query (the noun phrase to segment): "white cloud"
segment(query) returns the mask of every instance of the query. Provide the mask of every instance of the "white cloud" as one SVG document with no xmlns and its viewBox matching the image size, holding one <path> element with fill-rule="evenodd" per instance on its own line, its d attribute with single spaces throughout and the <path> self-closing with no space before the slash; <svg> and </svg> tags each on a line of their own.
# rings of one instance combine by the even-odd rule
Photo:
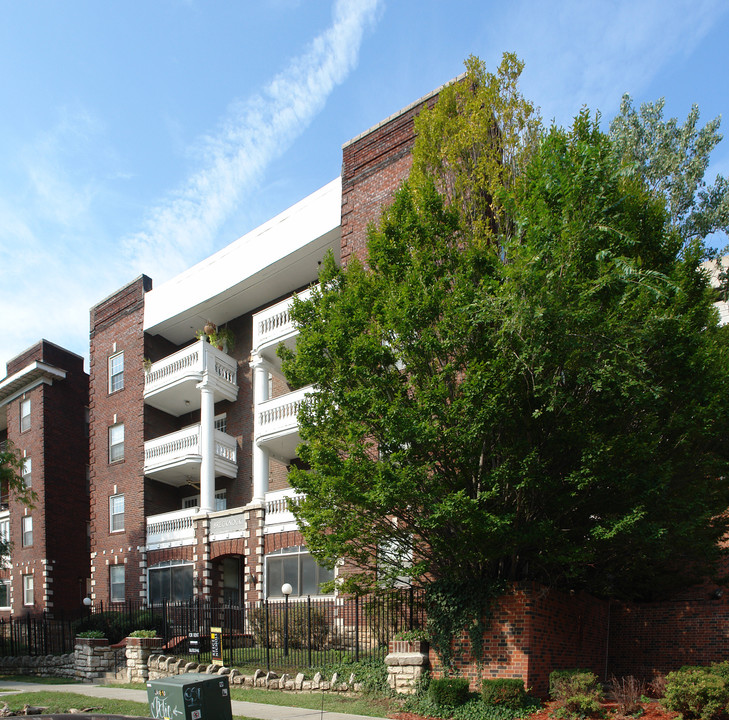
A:
<svg viewBox="0 0 729 720">
<path fill-rule="evenodd" d="M 143 229 L 123 240 L 124 253 L 133 273 L 146 272 L 161 281 L 188 267 L 211 251 L 217 231 L 242 198 L 245 190 L 260 180 L 267 165 L 282 154 L 303 131 L 322 108 L 335 86 L 343 81 L 356 65 L 363 34 L 372 23 L 381 0 L 338 0 L 334 3 L 332 24 L 312 41 L 305 52 L 291 61 L 286 69 L 273 78 L 260 94 L 233 104 L 215 132 L 202 140 L 202 151 L 206 159 L 202 168 L 150 212 Z"/>
</svg>

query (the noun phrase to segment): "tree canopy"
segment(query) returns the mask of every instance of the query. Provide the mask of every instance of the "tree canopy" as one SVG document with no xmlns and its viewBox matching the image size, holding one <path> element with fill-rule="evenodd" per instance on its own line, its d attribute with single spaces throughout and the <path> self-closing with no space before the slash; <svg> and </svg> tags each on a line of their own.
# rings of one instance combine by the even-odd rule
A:
<svg viewBox="0 0 729 720">
<path fill-rule="evenodd" d="M 11 495 L 27 506 L 32 508 L 32 503 L 36 497 L 31 488 L 26 487 L 22 475 L 24 464 L 23 459 L 15 448 L 7 441 L 0 451 L 0 487 L 3 495 Z M 0 537 L 0 558 L 6 558 L 10 556 L 11 545 L 8 539 Z"/>
<path fill-rule="evenodd" d="M 696 205 L 668 206 L 646 171 L 625 172 L 626 149 L 584 111 L 569 129 L 540 127 L 534 108 L 517 91 L 520 63 L 507 54 L 496 76 L 471 58 L 466 79 L 444 90 L 435 108 L 418 119 L 413 172 L 369 234 L 367 265 L 354 259 L 342 270 L 330 258 L 323 264 L 320 289 L 292 309 L 300 334 L 295 351 L 280 349 L 289 382 L 316 387 L 300 414 L 302 465 L 291 470 L 290 483 L 306 497 L 294 510 L 311 551 L 325 564 L 346 556 L 363 570 L 348 577 L 349 585 L 406 576 L 417 586 L 484 587 L 499 581 L 524 579 L 616 597 L 648 598 L 711 572 L 723 551 L 718 542 L 727 531 L 729 451 L 729 359 L 726 330 L 718 326 L 713 293 L 699 267 L 705 255 L 700 233 L 684 231 Z M 693 154 L 710 152 L 709 144 L 694 148 Z"/>
</svg>

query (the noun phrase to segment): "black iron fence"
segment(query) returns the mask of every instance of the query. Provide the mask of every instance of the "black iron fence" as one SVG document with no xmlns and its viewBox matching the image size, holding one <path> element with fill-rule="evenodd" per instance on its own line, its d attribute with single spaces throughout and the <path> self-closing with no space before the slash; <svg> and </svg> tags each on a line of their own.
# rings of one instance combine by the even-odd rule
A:
<svg viewBox="0 0 729 720">
<path fill-rule="evenodd" d="M 75 619 L 15 618 L 0 622 L 0 655 L 40 655 L 72 652 L 75 635 L 85 630 L 100 630 L 113 646 L 134 630 L 154 629 L 164 642 L 164 653 L 199 662 L 212 662 L 211 637 L 215 628 L 223 664 L 236 667 L 269 669 L 276 668 L 315 667 L 351 660 L 385 657 L 388 642 L 399 631 L 424 627 L 425 619 L 421 593 L 404 588 L 367 596 L 265 601 L 240 605 L 221 605 L 201 600 L 179 603 L 165 602 L 152 606 L 131 602 L 106 606 L 99 604 Z"/>
</svg>

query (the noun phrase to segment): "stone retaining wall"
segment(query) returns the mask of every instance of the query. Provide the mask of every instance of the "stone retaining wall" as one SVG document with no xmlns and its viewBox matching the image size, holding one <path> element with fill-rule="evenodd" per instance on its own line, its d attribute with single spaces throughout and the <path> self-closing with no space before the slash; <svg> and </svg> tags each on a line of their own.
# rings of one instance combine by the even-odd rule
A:
<svg viewBox="0 0 729 720">
<path fill-rule="evenodd" d="M 72 679 L 76 677 L 75 660 L 75 655 L 70 653 L 65 655 L 55 656 L 51 655 L 43 656 L 22 656 L 0 657 L 0 674 L 11 675 L 28 675 L 42 677 L 58 677 Z"/>
<path fill-rule="evenodd" d="M 353 674 L 346 678 L 340 677 L 335 673 L 329 681 L 323 679 L 321 673 L 317 673 L 312 680 L 306 680 L 302 672 L 293 677 L 285 673 L 280 676 L 273 672 L 265 672 L 259 669 L 252 675 L 244 675 L 235 669 L 216 664 L 200 664 L 193 662 L 187 662 L 174 656 L 150 655 L 148 662 L 149 680 L 189 673 L 198 673 L 228 676 L 231 687 L 254 687 L 272 690 L 281 690 L 297 692 L 318 692 L 359 693 L 362 689 L 361 684 L 355 682 Z"/>
</svg>

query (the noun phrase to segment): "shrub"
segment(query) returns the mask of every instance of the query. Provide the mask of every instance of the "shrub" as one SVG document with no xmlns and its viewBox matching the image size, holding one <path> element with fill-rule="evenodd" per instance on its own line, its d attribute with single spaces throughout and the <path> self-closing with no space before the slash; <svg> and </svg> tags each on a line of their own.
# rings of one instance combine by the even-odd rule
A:
<svg viewBox="0 0 729 720">
<path fill-rule="evenodd" d="M 137 638 L 156 638 L 157 634 L 156 630 L 136 630 L 129 633 L 128 637 Z"/>
<path fill-rule="evenodd" d="M 465 704 L 469 699 L 470 695 L 469 690 L 469 682 L 468 678 L 448 677 L 447 678 L 431 679 L 428 689 L 429 697 L 434 704 L 439 707 L 455 708 Z"/>
<path fill-rule="evenodd" d="M 566 670 L 556 670 L 551 672 L 549 677 L 550 691 L 550 695 L 554 700 L 559 700 L 575 694 L 588 692 L 597 689 L 597 678 L 595 674 L 588 670 L 582 669 L 568 669 Z"/>
<path fill-rule="evenodd" d="M 98 639 L 105 638 L 105 634 L 99 630 L 87 630 L 76 633 L 76 637 L 90 639 L 88 638 Z"/>
<path fill-rule="evenodd" d="M 483 702 L 487 705 L 498 705 L 508 707 L 515 709 L 522 707 L 526 696 L 523 680 L 512 678 L 504 678 L 502 679 L 484 679 L 482 682 L 481 695 Z"/>
<path fill-rule="evenodd" d="M 312 650 L 323 650 L 330 635 L 330 627 L 326 611 L 320 608 L 312 607 L 310 617 L 308 605 L 304 603 L 289 604 L 288 635 L 289 647 L 293 649 L 308 648 L 309 634 L 309 616 L 311 623 L 311 638 Z M 285 606 L 280 604 L 256 607 L 250 610 L 247 617 L 256 645 L 260 647 L 266 647 L 268 641 L 271 647 L 283 647 L 284 641 L 285 615 Z M 268 628 L 265 626 L 268 613 Z"/>
<path fill-rule="evenodd" d="M 396 641 L 428 641 L 428 634 L 426 630 L 422 629 L 414 629 L 412 630 L 400 631 L 394 634 L 392 639 Z"/>
<path fill-rule="evenodd" d="M 586 717 L 596 715 L 601 712 L 601 690 L 595 674 L 586 670 L 577 669 L 554 671 L 550 675 L 550 693 L 553 699 L 558 700 L 558 705 L 553 714 L 557 717 Z"/>
<path fill-rule="evenodd" d="M 613 676 L 610 682 L 610 691 L 618 706 L 618 710 L 625 715 L 631 715 L 636 713 L 641 709 L 640 700 L 645 691 L 645 683 L 632 676 L 623 677 L 619 679 Z"/>
<path fill-rule="evenodd" d="M 704 720 L 713 720 L 724 713 L 729 702 L 729 692 L 724 675 L 725 667 L 714 667 L 710 668 L 704 667 L 686 667 L 668 674 L 666 678 L 666 687 L 665 696 L 662 702 L 666 708 L 679 712 L 687 718 L 700 718 Z"/>
</svg>

